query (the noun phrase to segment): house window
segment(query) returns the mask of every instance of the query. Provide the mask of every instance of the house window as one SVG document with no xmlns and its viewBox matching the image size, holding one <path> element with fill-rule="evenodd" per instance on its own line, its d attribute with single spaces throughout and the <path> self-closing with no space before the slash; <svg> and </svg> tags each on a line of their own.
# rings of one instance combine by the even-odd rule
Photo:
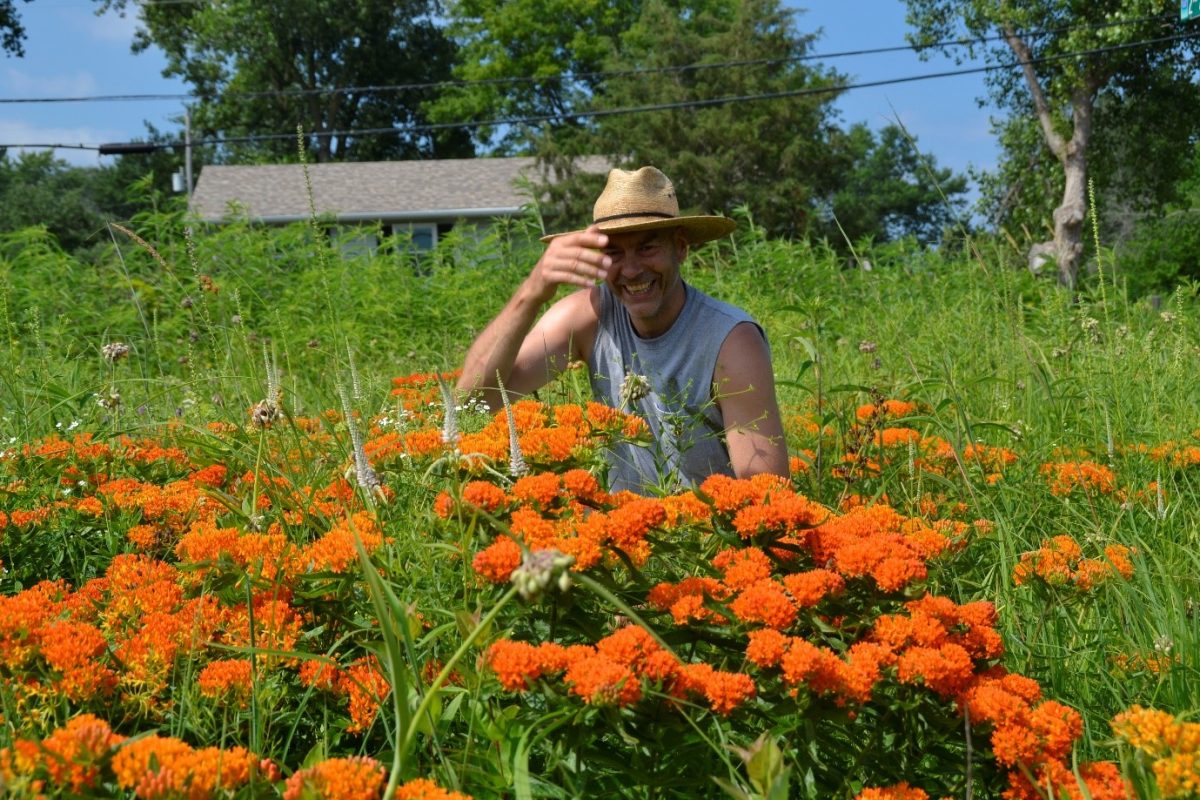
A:
<svg viewBox="0 0 1200 800">
<path fill-rule="evenodd" d="M 411 237 L 411 249 L 417 252 L 427 252 L 433 250 L 438 240 L 438 229 L 436 223 L 403 223 L 394 225 L 391 230 L 396 237 Z"/>
<path fill-rule="evenodd" d="M 378 236 L 374 233 L 366 231 L 359 227 L 351 228 L 347 226 L 333 230 L 332 235 L 343 258 L 369 257 L 375 253 L 379 245 Z"/>
</svg>

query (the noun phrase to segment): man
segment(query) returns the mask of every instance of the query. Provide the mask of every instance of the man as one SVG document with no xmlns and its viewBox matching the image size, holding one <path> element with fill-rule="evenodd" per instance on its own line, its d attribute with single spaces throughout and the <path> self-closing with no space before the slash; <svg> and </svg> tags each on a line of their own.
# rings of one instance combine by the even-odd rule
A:
<svg viewBox="0 0 1200 800">
<path fill-rule="evenodd" d="M 645 417 L 655 440 L 651 448 L 620 444 L 611 455 L 610 488 L 639 491 L 694 485 L 716 472 L 745 477 L 764 472 L 787 476 L 788 462 L 768 346 L 762 329 L 743 311 L 709 297 L 684 283 L 679 270 L 691 247 L 730 234 L 735 221 L 719 216 L 680 216 L 673 185 L 663 173 L 650 166 L 633 172 L 614 169 L 594 207 L 593 224 L 585 230 L 543 237 L 548 246 L 528 277 L 469 348 L 459 385 L 462 390 L 481 391 L 491 408 L 500 408 L 497 374 L 511 392 L 526 393 L 541 387 L 573 359 L 586 363 L 596 400 Z M 550 306 L 539 319 L 539 313 L 562 285 L 583 287 Z"/>
</svg>

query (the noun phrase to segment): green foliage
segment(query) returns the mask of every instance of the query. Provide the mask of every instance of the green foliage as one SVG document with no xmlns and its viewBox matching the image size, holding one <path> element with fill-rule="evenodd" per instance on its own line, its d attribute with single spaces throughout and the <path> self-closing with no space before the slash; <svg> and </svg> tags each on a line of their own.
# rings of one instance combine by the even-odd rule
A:
<svg viewBox="0 0 1200 800">
<path fill-rule="evenodd" d="M 424 122 L 422 90 L 321 94 L 320 89 L 434 82 L 448 78 L 456 51 L 435 19 L 436 6 L 428 0 L 356 0 L 350 3 L 327 0 L 240 0 L 223 4 L 157 4 L 139 8 L 141 24 L 132 46 L 136 52 L 157 45 L 167 57 L 166 75 L 180 76 L 200 99 L 192 115 L 196 134 L 283 134 L 277 140 L 228 146 L 241 159 L 295 160 L 294 132 L 298 123 L 308 132 L 397 127 L 395 135 L 358 137 L 344 134 L 310 138 L 310 147 L 316 161 L 470 155 L 467 135 L 453 131 L 435 135 L 403 133 L 401 129 Z M 126 9 L 127 0 L 97 0 L 103 9 Z M 292 96 L 274 94 L 287 91 L 303 93 Z"/>
<path fill-rule="evenodd" d="M 832 197 L 829 209 L 841 227 L 840 231 L 827 224 L 816 228 L 832 241 L 838 241 L 842 235 L 854 242 L 869 236 L 881 242 L 910 236 L 926 244 L 940 242 L 947 227 L 965 219 L 966 177 L 938 167 L 932 158 L 918 152 L 916 145 L 897 124 L 885 126 L 877 137 L 864 125 L 851 126 L 844 138 L 844 167 L 837 173 L 838 187 Z"/>
<path fill-rule="evenodd" d="M 589 74 L 603 69 L 607 55 L 616 48 L 620 35 L 641 12 L 642 0 L 607 2 L 600 0 L 521 0 L 499 3 L 492 0 L 453 0 L 447 4 L 448 32 L 460 47 L 453 75 L 464 81 L 483 81 L 469 86 L 450 87 L 426 105 L 432 120 L 442 122 L 567 114 L 602 84 L 600 77 Z M 533 132 L 526 126 L 488 127 L 477 128 L 473 134 L 480 146 L 504 154 L 528 146 Z M 548 121 L 545 126 L 553 130 L 573 127 L 570 122 Z"/>
<path fill-rule="evenodd" d="M 992 37 L 991 43 L 973 42 L 964 52 L 983 55 L 992 65 L 1028 61 L 1022 69 L 998 69 L 987 74 L 991 98 L 1011 116 L 999 123 L 1004 157 L 998 174 L 984 177 L 984 206 L 993 223 L 1036 234 L 1051 227 L 1049 209 L 1055 209 L 1053 235 L 1062 282 L 1073 284 L 1083 248 L 1082 222 L 1086 213 L 1085 186 L 1093 174 L 1109 209 L 1157 209 L 1175 196 L 1178 168 L 1188 157 L 1198 120 L 1192 64 L 1200 46 L 1194 38 L 1162 42 L 1172 30 L 1164 25 L 1163 4 L 1154 0 L 1106 0 L 1081 4 L 1067 0 L 1042 0 L 1021 4 L 943 0 L 906 0 L 914 45 L 926 45 L 959 37 Z M 1118 48 L 1091 55 L 1075 55 L 1104 48 Z"/>
<path fill-rule="evenodd" d="M 1182 284 L 1200 281 L 1200 209 L 1194 208 L 1167 213 L 1164 217 L 1149 220 L 1139 225 L 1132 236 L 1116 250 L 1116 278 L 1128 284 L 1130 296 L 1138 297 L 1151 293 L 1165 293 Z"/>
<path fill-rule="evenodd" d="M 659 111 L 597 119 L 575 138 L 560 137 L 542 151 L 556 164 L 565 155 L 607 154 L 622 166 L 656 165 L 671 177 L 684 204 L 707 211 L 731 212 L 736 206 L 749 205 L 759 223 L 774 233 L 795 235 L 805 232 L 813 199 L 834 190 L 836 153 L 831 141 L 834 92 L 779 100 Z M 651 75 L 633 74 L 610 78 L 593 93 L 591 108 L 610 109 L 677 103 L 814 88 L 833 88 L 841 78 L 837 73 L 795 60 L 808 51 L 813 37 L 798 35 L 790 13 L 773 0 L 717 1 L 696 4 L 685 13 L 666 2 L 649 2 L 620 38 L 619 49 L 604 63 L 609 72 L 677 67 L 739 59 L 763 60 L 767 62 L 722 69 L 688 69 Z M 552 188 L 555 196 L 569 199 L 567 215 L 576 219 L 593 198 L 568 181 Z"/>
<path fill-rule="evenodd" d="M 960 519 L 987 518 L 995 526 L 934 566 L 927 586 L 959 602 L 993 599 L 1008 648 L 1003 664 L 1039 680 L 1046 695 L 1080 709 L 1088 728 L 1078 759 L 1110 758 L 1108 719 L 1135 702 L 1180 714 L 1200 707 L 1195 669 L 1196 465 L 1153 456 L 1150 445 L 1196 446 L 1194 354 L 1200 343 L 1200 311 L 1193 293 L 1178 290 L 1160 310 L 1130 299 L 1109 279 L 1069 297 L 1010 265 L 997 243 L 979 240 L 963 252 L 925 249 L 909 237 L 861 251 L 873 270 L 850 269 L 828 246 L 768 239 L 746 224 L 735 239 L 697 249 L 683 269 L 692 284 L 752 311 L 769 335 L 794 455 L 807 448 L 816 467 L 795 476 L 805 495 L 834 507 L 851 496 L 887 498 L 897 508 L 968 505 Z M 523 696 L 501 691 L 481 656 L 494 639 L 595 641 L 621 619 L 642 618 L 684 658 L 740 670 L 741 652 L 724 629 L 678 629 L 643 603 L 653 580 L 707 573 L 712 548 L 740 542 L 726 525 L 714 536 L 690 529 L 655 538 L 655 557 L 636 572 L 616 565 L 589 573 L 568 594 L 532 603 L 504 599 L 505 587 L 480 586 L 469 561 L 497 522 L 464 510 L 451 520 L 430 514 L 436 492 L 460 493 L 463 479 L 436 463 L 373 453 L 373 463 L 393 497 L 372 510 L 390 539 L 358 577 L 315 573 L 298 582 L 292 601 L 318 620 L 292 648 L 306 661 L 327 656 L 342 664 L 377 653 L 392 685 L 409 687 L 407 695 L 379 698 L 384 710 L 369 730 L 349 731 L 344 699 L 299 683 L 293 667 L 268 669 L 269 647 L 227 643 L 185 660 L 171 678 L 169 707 L 148 703 L 120 723 L 131 734 L 155 725 L 198 746 L 253 745 L 291 770 L 335 754 L 402 755 L 402 780 L 424 773 L 480 796 L 718 796 L 718 782 L 735 796 L 849 797 L 864 776 L 915 780 L 928 789 L 962 785 L 966 757 L 961 716 L 912 687 L 891 687 L 854 719 L 831 703 L 783 695 L 776 676 L 758 674 L 759 700 L 726 719 L 691 700 L 678 711 L 587 706 L 554 680 Z M 273 522 L 299 547 L 321 536 L 331 521 L 315 511 L 301 516 L 288 483 L 318 487 L 342 480 L 349 460 L 345 421 L 318 413 L 338 406 L 336 384 L 346 386 L 354 409 L 379 427 L 368 436 L 408 433 L 422 424 L 389 393 L 393 375 L 454 367 L 472 337 L 525 275 L 539 252 L 531 219 L 497 225 L 482 240 L 452 234 L 419 267 L 397 251 L 346 257 L 301 226 L 199 228 L 189 246 L 180 215 L 141 215 L 133 227 L 163 260 L 126 236 L 88 263 L 63 251 L 43 229 L 7 234 L 0 243 L 0 449 L 12 454 L 54 432 L 68 439 L 84 431 L 119 451 L 122 436 L 172 435 L 199 465 L 221 463 L 230 478 L 212 493 L 221 527 L 248 535 Z M 100 517 L 66 505 L 103 473 L 168 485 L 191 468 L 117 455 L 69 461 L 0 456 L 0 509 L 53 508 L 52 518 L 0 532 L 6 594 L 46 577 L 89 580 L 132 547 L 125 535 L 139 511 L 109 505 Z M 1020 459 L 994 484 L 971 461 L 940 475 L 921 469 L 917 451 L 871 449 L 878 473 L 839 477 L 834 469 L 848 444 L 862 439 L 856 406 L 880 395 L 914 400 L 920 411 L 899 423 L 946 442 L 960 455 L 975 442 L 1012 449 Z M 1115 541 L 1137 549 L 1135 579 L 1085 595 L 1057 585 L 1014 585 L 1013 566 L 1045 538 L 1065 532 L 1087 544 Z M 210 659 L 259 658 L 252 704 L 216 703 L 200 694 L 196 674 Z M 273 584 L 224 556 L 195 568 L 204 580 L 191 588 L 233 610 Z M 1049 492 L 1041 463 L 1084 457 L 1112 467 L 1125 494 Z M 269 361 L 277 365 L 286 415 L 267 432 L 247 426 L 247 409 L 265 396 Z M 994 796 L 1002 775 L 986 763 L 987 734 L 974 731 L 975 796 Z M 19 718 L 47 731 L 77 707 L 61 700 Z M 582 383 L 570 375 L 541 394 L 546 402 L 579 402 Z M 128 359 L 109 364 L 100 349 L 115 340 L 132 345 Z M 839 609 L 853 617 L 875 601 L 856 589 Z M 844 635 L 815 615 L 810 621 L 830 643 Z M 1165 652 L 1179 659 L 1157 672 L 1145 660 Z M 803 418 L 830 432 L 817 438 L 797 421 Z M 23 734 L 0 726 L 0 747 Z M 462 428 L 477 431 L 485 418 L 469 414 Z M 154 555 L 177 559 L 168 537 Z M 334 512 L 361 503 L 342 493 Z"/>
<path fill-rule="evenodd" d="M 25 32 L 15 5 L 15 0 L 0 0 L 0 45 L 6 54 L 12 56 L 23 56 L 23 41 Z"/>
</svg>

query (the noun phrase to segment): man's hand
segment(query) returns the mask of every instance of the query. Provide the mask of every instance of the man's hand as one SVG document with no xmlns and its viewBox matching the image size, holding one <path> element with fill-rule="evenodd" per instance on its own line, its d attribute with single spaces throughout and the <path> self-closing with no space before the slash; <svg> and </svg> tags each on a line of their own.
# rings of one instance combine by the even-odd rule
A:
<svg viewBox="0 0 1200 800">
<path fill-rule="evenodd" d="M 608 237 L 593 228 L 557 237 L 550 241 L 541 258 L 495 319 L 482 331 L 468 350 L 458 388 L 464 391 L 481 391 L 485 401 L 494 409 L 501 404 L 496 375 L 514 392 L 523 393 L 535 390 L 547 382 L 555 369 L 563 370 L 576 351 L 590 341 L 597 319 L 586 292 L 576 292 L 560 300 L 538 321 L 538 315 L 562 284 L 591 288 L 606 277 L 613 260 L 598 249 L 608 245 Z"/>
<path fill-rule="evenodd" d="M 553 298 L 558 286 L 565 284 L 588 287 L 606 278 L 613 260 L 600 251 L 608 244 L 608 237 L 593 226 L 585 230 L 556 237 L 549 242 L 545 251 L 525 281 L 532 297 L 542 304 Z"/>
</svg>

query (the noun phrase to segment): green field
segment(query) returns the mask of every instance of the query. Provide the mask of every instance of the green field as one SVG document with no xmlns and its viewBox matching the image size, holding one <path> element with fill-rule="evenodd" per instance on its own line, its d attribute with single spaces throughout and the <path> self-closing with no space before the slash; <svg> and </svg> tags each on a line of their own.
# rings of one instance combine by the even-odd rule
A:
<svg viewBox="0 0 1200 800">
<path fill-rule="evenodd" d="M 377 797 L 386 783 L 400 797 L 705 797 L 1111 797 L 1128 796 L 1189 798 L 1198 794 L 1200 671 L 1200 417 L 1200 311 L 1194 287 L 1132 302 L 1102 263 L 1074 294 L 1022 270 L 1009 244 L 983 239 L 936 251 L 901 242 L 842 254 L 823 246 L 766 239 L 744 218 L 733 241 L 692 253 L 684 279 L 755 314 L 769 335 L 795 470 L 788 486 L 725 487 L 659 500 L 608 497 L 578 470 L 602 477 L 603 443 L 637 427 L 590 411 L 580 374 L 563 375 L 514 414 L 536 479 L 509 474 L 506 419 L 464 407 L 458 451 L 441 443 L 444 407 L 431 373 L 449 372 L 538 257 L 536 218 L 501 223 L 483 238 L 450 237 L 416 259 L 399 243 L 371 256 L 345 256 L 302 226 L 187 229 L 179 216 L 143 216 L 110 249 L 81 260 L 35 229 L 0 237 L 0 749 L 0 794 L 121 797 Z M 1003 671 L 1037 681 L 1040 697 L 1008 693 L 1009 712 L 972 720 Z M 575 557 L 575 568 L 528 563 L 510 585 L 512 566 L 549 543 Z M 1137 705 L 1177 718 L 1174 739 L 1136 715 L 1115 731 L 1110 721 Z M 887 638 L 885 625 L 919 618 L 941 631 L 934 640 Z M 686 579 L 709 581 L 685 612 L 667 601 Z M 786 578 L 803 572 L 827 581 L 809 604 Z M 932 624 L 926 593 L 968 614 Z M 891 554 L 902 577 L 871 559 L 870 548 Z M 963 676 L 950 663 L 947 646 L 970 655 Z M 864 695 L 847 676 L 868 673 L 877 670 Z M 770 643 L 789 653 L 782 662 L 761 655 Z M 994 627 L 1004 650 L 981 642 Z"/>
</svg>

